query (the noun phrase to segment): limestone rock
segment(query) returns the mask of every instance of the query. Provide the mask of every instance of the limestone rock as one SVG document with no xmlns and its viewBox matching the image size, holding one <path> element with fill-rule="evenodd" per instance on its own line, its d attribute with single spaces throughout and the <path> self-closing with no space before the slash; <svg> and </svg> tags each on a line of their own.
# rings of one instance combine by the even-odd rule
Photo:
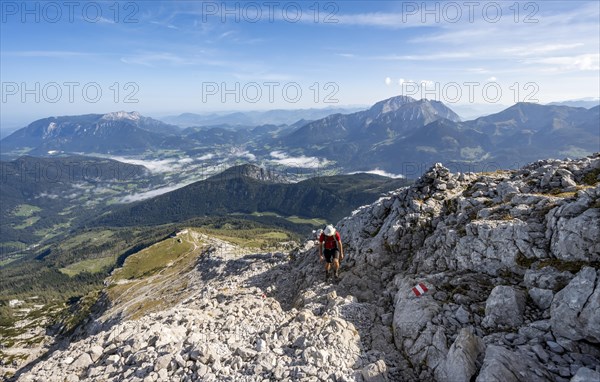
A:
<svg viewBox="0 0 600 382">
<path fill-rule="evenodd" d="M 361 372 L 363 379 L 363 381 L 368 382 L 384 382 L 388 381 L 387 374 L 387 368 L 385 363 L 383 360 L 379 360 L 376 362 L 368 365 L 363 368 Z"/>
<path fill-rule="evenodd" d="M 584 267 L 568 285 L 556 294 L 552 303 L 551 310 L 551 316 L 552 330 L 554 334 L 563 337 L 573 340 L 578 340 L 583 339 L 595 343 L 600 343 L 600 277 L 598 273 L 594 268 L 588 267 Z"/>
<path fill-rule="evenodd" d="M 599 372 L 585 367 L 580 367 L 577 372 L 570 381 L 571 382 L 600 382 L 600 374 Z"/>
<path fill-rule="evenodd" d="M 545 366 L 537 362 L 529 356 L 519 351 L 514 352 L 499 346 L 491 345 L 487 347 L 484 361 L 478 376 L 475 382 L 519 382 L 523 381 L 534 382 L 547 382 L 555 379 L 546 370 Z"/>
<path fill-rule="evenodd" d="M 72 368 L 82 370 L 80 369 L 85 369 L 93 363 L 92 359 L 88 353 L 82 353 L 71 365 Z"/>
<path fill-rule="evenodd" d="M 480 338 L 467 329 L 462 329 L 459 333 L 456 339 L 450 348 L 445 363 L 445 372 L 448 381 L 459 382 L 469 382 L 472 376 L 476 374 L 480 365 L 477 365 L 477 359 L 481 354 L 485 352 L 485 345 Z"/>
<path fill-rule="evenodd" d="M 510 286 L 497 286 L 492 291 L 486 302 L 485 313 L 485 317 L 482 324 L 489 327 L 503 326 L 516 327 L 523 323 L 523 314 L 525 306 L 525 298 L 523 293 Z"/>
<path fill-rule="evenodd" d="M 549 308 L 552 302 L 554 295 L 552 291 L 553 290 L 536 288 L 531 288 L 529 291 L 529 295 L 533 301 L 539 308 L 544 310 Z"/>
</svg>

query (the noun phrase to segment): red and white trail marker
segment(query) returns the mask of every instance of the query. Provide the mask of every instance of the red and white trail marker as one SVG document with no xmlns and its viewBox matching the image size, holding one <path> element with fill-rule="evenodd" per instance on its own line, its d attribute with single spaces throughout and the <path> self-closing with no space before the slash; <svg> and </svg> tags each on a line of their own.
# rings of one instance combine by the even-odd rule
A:
<svg viewBox="0 0 600 382">
<path fill-rule="evenodd" d="M 428 291 L 428 288 L 423 283 L 419 283 L 414 287 L 412 289 L 413 293 L 418 297 Z"/>
</svg>

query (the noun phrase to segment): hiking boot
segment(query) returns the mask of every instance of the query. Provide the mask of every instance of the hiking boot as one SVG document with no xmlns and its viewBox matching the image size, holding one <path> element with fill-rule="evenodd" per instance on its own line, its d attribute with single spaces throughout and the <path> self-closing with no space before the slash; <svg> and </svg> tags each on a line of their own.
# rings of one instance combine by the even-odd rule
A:
<svg viewBox="0 0 600 382">
<path fill-rule="evenodd" d="M 339 270 L 336 270 L 334 274 L 336 280 L 339 280 L 340 278 L 339 274 Z"/>
<path fill-rule="evenodd" d="M 330 276 L 330 275 L 329 271 L 325 271 L 325 280 L 328 280 Z"/>
</svg>

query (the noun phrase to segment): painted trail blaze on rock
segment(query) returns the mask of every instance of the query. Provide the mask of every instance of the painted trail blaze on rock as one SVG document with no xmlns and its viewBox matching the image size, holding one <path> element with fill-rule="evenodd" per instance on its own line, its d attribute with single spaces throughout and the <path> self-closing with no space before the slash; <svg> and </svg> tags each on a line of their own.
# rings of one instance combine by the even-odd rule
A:
<svg viewBox="0 0 600 382">
<path fill-rule="evenodd" d="M 412 289 L 413 293 L 418 297 L 428 291 L 428 288 L 423 283 L 419 283 L 414 287 Z"/>
</svg>

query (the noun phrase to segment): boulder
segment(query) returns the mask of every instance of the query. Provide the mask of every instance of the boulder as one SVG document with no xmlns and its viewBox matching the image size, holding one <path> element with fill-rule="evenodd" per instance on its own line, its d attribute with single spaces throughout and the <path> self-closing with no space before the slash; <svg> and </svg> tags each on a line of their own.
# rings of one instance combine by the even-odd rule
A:
<svg viewBox="0 0 600 382">
<path fill-rule="evenodd" d="M 546 367 L 530 356 L 518 350 L 514 352 L 500 346 L 493 345 L 489 345 L 486 350 L 484 361 L 478 376 L 475 382 L 543 382 L 554 381 L 555 379 L 546 369 Z"/>
<path fill-rule="evenodd" d="M 446 381 L 459 382 L 470 382 L 472 376 L 476 374 L 480 365 L 477 364 L 477 360 L 480 355 L 485 352 L 485 345 L 481 338 L 473 334 L 471 330 L 463 328 L 459 333 L 456 339 L 449 349 L 445 364 Z"/>
<path fill-rule="evenodd" d="M 577 372 L 570 381 L 571 382 L 600 382 L 600 374 L 599 372 L 585 367 L 582 367 L 577 370 Z"/>
<path fill-rule="evenodd" d="M 387 372 L 387 366 L 383 360 L 378 360 L 377 362 L 369 364 L 362 369 L 361 374 L 364 382 L 384 382 L 388 381 Z"/>
<path fill-rule="evenodd" d="M 599 272 L 590 267 L 584 267 L 568 285 L 556 294 L 551 306 L 551 320 L 552 330 L 555 335 L 573 340 L 585 340 L 594 343 L 600 343 L 600 287 L 597 285 L 600 278 Z"/>
<path fill-rule="evenodd" d="M 485 313 L 485 317 L 482 324 L 487 327 L 496 327 L 500 326 L 517 327 L 523 323 L 523 314 L 525 306 L 525 297 L 522 291 L 516 289 L 510 286 L 496 286 L 490 294 L 486 302 Z"/>
<path fill-rule="evenodd" d="M 529 291 L 529 295 L 533 301 L 539 308 L 544 310 L 549 308 L 552 302 L 554 295 L 553 290 L 536 288 L 531 288 Z"/>
</svg>

